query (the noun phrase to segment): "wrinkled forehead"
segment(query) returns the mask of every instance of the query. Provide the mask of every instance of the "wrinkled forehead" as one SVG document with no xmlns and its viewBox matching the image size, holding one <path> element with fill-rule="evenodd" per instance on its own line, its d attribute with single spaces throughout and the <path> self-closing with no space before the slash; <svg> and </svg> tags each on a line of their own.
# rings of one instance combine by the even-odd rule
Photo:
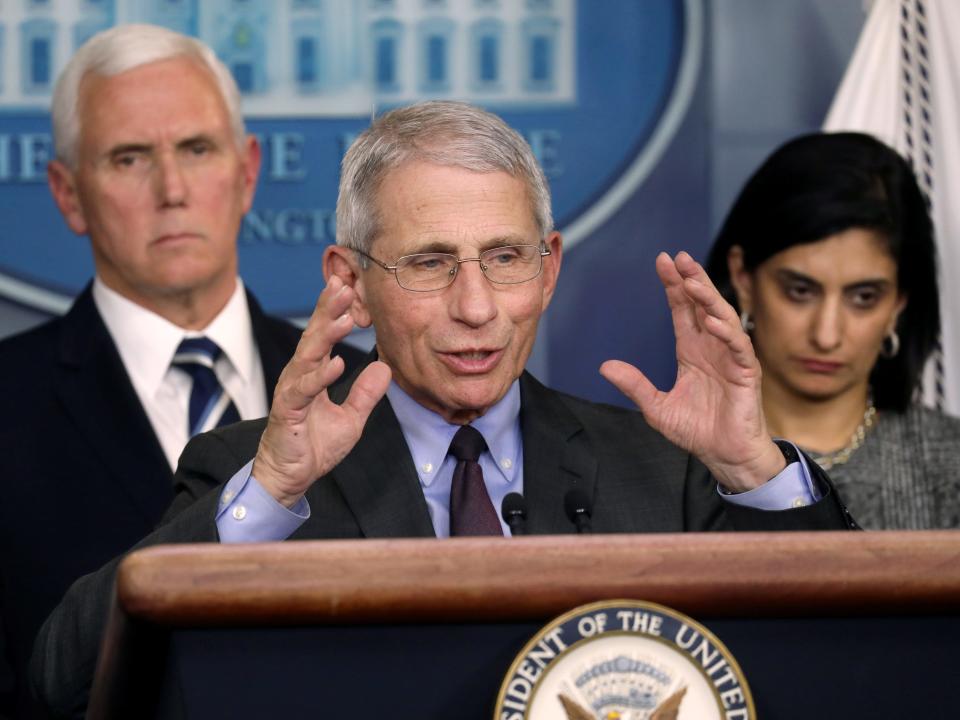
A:
<svg viewBox="0 0 960 720">
<path fill-rule="evenodd" d="M 540 244 L 539 231 L 526 183 L 504 171 L 476 171 L 457 166 L 411 160 L 384 174 L 376 194 L 376 226 L 372 246 L 375 251 L 393 257 L 414 252 L 444 252 L 464 256 L 474 256 L 483 250 L 504 245 Z"/>
<path fill-rule="evenodd" d="M 188 58 L 176 58 L 142 65 L 112 76 L 86 75 L 81 91 L 78 116 L 77 157 L 97 157 L 118 145 L 150 145 L 160 142 L 177 143 L 193 137 L 206 137 L 241 147 L 233 128 L 229 111 L 210 72 L 203 66 Z"/>
<path fill-rule="evenodd" d="M 222 93 L 213 72 L 198 58 L 183 54 L 141 63 L 118 72 L 102 71 L 91 69 L 84 73 L 79 83 L 76 108 L 77 118 L 81 121 L 95 111 L 116 109 L 116 100 L 135 92 L 149 92 L 153 94 L 172 97 L 176 95 L 189 93 L 192 99 L 197 103 L 218 105 L 225 116 L 229 116 L 228 104 Z M 103 108 L 101 104 L 105 98 L 113 101 L 109 108 Z M 170 82 L 171 75 L 179 78 L 179 82 Z"/>
</svg>

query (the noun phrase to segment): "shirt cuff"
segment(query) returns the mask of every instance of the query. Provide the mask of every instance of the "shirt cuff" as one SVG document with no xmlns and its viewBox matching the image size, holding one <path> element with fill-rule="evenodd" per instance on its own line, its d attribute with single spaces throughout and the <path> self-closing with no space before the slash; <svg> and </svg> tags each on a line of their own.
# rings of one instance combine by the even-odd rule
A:
<svg viewBox="0 0 960 720">
<path fill-rule="evenodd" d="M 742 493 L 727 493 L 718 484 L 718 492 L 724 501 L 754 509 L 771 511 L 788 510 L 809 505 L 821 499 L 821 493 L 811 475 L 805 456 L 798 450 L 799 461 L 788 464 L 786 468 L 773 478 L 761 486 Z"/>
<path fill-rule="evenodd" d="M 304 496 L 293 508 L 288 509 L 274 499 L 251 474 L 253 459 L 238 471 L 227 483 L 221 495 L 216 520 L 221 543 L 268 542 L 285 540 L 311 516 L 309 504 Z"/>
</svg>

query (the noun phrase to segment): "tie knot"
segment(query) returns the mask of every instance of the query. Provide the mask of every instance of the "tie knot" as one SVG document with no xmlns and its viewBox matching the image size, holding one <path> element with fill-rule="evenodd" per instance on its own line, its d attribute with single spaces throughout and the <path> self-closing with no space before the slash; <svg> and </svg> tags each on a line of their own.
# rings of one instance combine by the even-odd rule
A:
<svg viewBox="0 0 960 720">
<path fill-rule="evenodd" d="M 214 364 L 222 352 L 216 343 L 205 337 L 185 338 L 180 344 L 172 360 L 171 366 L 185 373 L 191 378 L 192 382 L 188 406 L 188 432 L 190 437 L 200 432 L 204 432 L 223 425 L 236 422 L 240 419 L 239 414 L 229 395 L 225 392 L 215 373 Z"/>
<path fill-rule="evenodd" d="M 178 367 L 193 366 L 202 366 L 212 370 L 214 363 L 222 351 L 215 342 L 205 337 L 185 338 L 178 347 L 171 364 Z"/>
<path fill-rule="evenodd" d="M 449 451 L 458 461 L 476 462 L 481 454 L 486 448 L 486 444 L 482 434 L 473 427 L 469 425 L 465 425 L 458 430 L 452 440 Z"/>
</svg>

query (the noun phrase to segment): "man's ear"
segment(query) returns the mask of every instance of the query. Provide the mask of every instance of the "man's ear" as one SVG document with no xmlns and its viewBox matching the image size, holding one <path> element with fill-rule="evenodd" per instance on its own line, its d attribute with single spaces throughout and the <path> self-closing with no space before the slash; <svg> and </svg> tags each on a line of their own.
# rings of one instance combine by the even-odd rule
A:
<svg viewBox="0 0 960 720">
<path fill-rule="evenodd" d="M 542 270 L 543 278 L 543 298 L 542 311 L 546 310 L 552 298 L 557 285 L 562 262 L 563 246 L 561 234 L 555 231 L 548 235 L 544 241 L 544 245 L 551 253 L 542 258 L 543 266 Z"/>
<path fill-rule="evenodd" d="M 735 245 L 729 251 L 727 257 L 728 270 L 731 283 L 736 293 L 740 311 L 751 315 L 753 309 L 753 279 L 749 271 L 745 269 L 743 250 L 741 246 Z"/>
<path fill-rule="evenodd" d="M 262 157 L 262 151 L 258 139 L 253 135 L 248 135 L 245 139 L 241 154 L 241 158 L 244 188 L 243 203 L 243 211 L 245 215 L 251 209 L 255 193 Z"/>
<path fill-rule="evenodd" d="M 343 283 L 353 289 L 356 297 L 350 307 L 350 312 L 356 325 L 365 328 L 369 327 L 372 323 L 372 319 L 366 303 L 366 294 L 358 258 L 353 250 L 337 245 L 330 245 L 325 249 L 323 257 L 323 274 L 326 283 L 335 275 L 340 278 Z"/>
<path fill-rule="evenodd" d="M 78 192 L 74 173 L 59 161 L 55 160 L 48 163 L 47 170 L 48 185 L 55 202 L 70 229 L 78 235 L 87 235 L 87 224 Z"/>
</svg>

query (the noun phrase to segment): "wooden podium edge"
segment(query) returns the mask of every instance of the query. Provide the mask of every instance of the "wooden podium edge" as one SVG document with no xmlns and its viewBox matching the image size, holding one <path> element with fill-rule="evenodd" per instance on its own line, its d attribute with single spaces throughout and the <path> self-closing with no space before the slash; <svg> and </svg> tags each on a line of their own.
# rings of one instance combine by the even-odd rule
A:
<svg viewBox="0 0 960 720">
<path fill-rule="evenodd" d="M 120 566 L 113 607 L 104 638 L 87 718 L 95 719 L 138 717 L 159 701 L 172 630 L 180 628 L 386 623 L 547 621 L 576 606 L 605 599 L 635 599 L 663 604 L 697 618 L 746 617 L 816 617 L 954 614 L 960 609 L 960 533 L 949 531 L 878 532 L 728 533 L 487 538 L 310 541 L 254 545 L 191 545 L 159 546 L 131 553 Z"/>
<path fill-rule="evenodd" d="M 117 589 L 118 605 L 125 613 L 148 622 L 166 626 L 271 624 L 518 620 L 550 617 L 577 605 L 607 598 L 636 598 L 664 604 L 688 614 L 714 617 L 891 614 L 956 610 L 960 605 L 960 534 L 949 531 L 912 532 L 694 533 L 683 534 L 379 540 L 340 540 L 228 546 L 194 545 L 155 547 L 131 554 L 120 567 Z"/>
</svg>

